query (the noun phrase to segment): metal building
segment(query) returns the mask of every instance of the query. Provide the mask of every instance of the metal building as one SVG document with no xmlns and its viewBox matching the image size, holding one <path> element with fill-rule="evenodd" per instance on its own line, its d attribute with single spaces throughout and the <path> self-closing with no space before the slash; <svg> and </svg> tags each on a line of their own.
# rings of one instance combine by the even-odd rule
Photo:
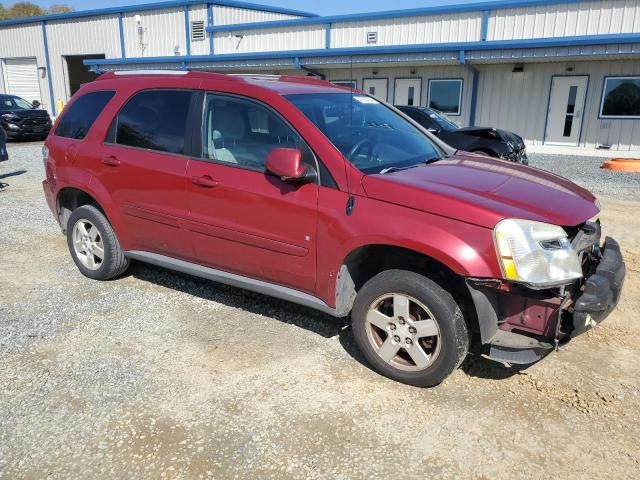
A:
<svg viewBox="0 0 640 480">
<path fill-rule="evenodd" d="M 337 83 L 351 84 L 389 102 L 399 104 L 429 105 L 444 111 L 460 124 L 503 127 L 521 134 L 530 146 L 551 145 L 585 149 L 640 150 L 640 0 L 509 0 L 385 12 L 321 17 L 309 13 L 234 1 L 184 0 L 0 22 L 0 90 L 15 93 L 30 100 L 38 98 L 54 115 L 83 82 L 102 71 L 145 68 L 192 69 L 234 72 L 256 72 L 322 76 Z"/>
</svg>

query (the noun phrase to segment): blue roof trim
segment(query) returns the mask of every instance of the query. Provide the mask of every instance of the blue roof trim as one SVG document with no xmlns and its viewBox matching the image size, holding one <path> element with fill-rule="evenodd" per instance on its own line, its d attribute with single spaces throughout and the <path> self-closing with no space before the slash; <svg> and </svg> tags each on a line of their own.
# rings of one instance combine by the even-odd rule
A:
<svg viewBox="0 0 640 480">
<path fill-rule="evenodd" d="M 503 49 L 523 49 L 584 46 L 615 44 L 625 44 L 640 43 L 640 34 L 617 34 L 564 37 L 555 37 L 536 39 L 488 41 L 411 45 L 402 45 L 379 47 L 344 48 L 282 51 L 233 54 L 203 55 L 184 57 L 177 56 L 132 58 L 122 59 L 103 59 L 85 60 L 84 64 L 89 66 L 96 65 L 109 65 L 171 63 L 178 61 L 196 62 L 209 61 L 227 61 L 244 60 L 323 57 L 334 56 L 350 56 L 357 57 L 367 55 L 379 55 L 403 53 L 454 52 L 466 51 L 464 52 Z"/>
<path fill-rule="evenodd" d="M 317 17 L 318 15 L 310 12 L 267 5 L 256 3 L 250 3 L 242 1 L 226 0 L 216 1 L 218 0 L 211 0 L 203 3 L 210 3 L 216 5 L 230 7 L 259 10 L 266 12 L 305 17 Z"/>
<path fill-rule="evenodd" d="M 493 0 L 484 2 L 446 5 L 400 10 L 395 10 L 365 13 L 330 16 L 321 16 L 309 18 L 238 24 L 224 25 L 211 27 L 207 30 L 214 32 L 224 32 L 240 30 L 247 30 L 308 25 L 317 25 L 331 23 L 366 21 L 419 16 L 426 16 L 440 14 L 448 14 L 474 12 L 484 15 L 484 12 L 493 9 L 519 8 L 557 4 L 564 4 L 585 3 L 589 0 Z"/>
<path fill-rule="evenodd" d="M 312 13 L 276 7 L 238 1 L 214 0 L 174 0 L 170 1 L 124 6 L 73 12 L 0 21 L 0 27 L 25 24 L 36 23 L 43 21 L 54 21 L 108 15 L 116 15 L 122 13 L 185 7 L 191 5 L 207 5 L 209 4 L 236 8 L 253 9 L 271 13 L 277 13 L 296 16 L 309 17 L 315 17 L 316 15 Z"/>
</svg>

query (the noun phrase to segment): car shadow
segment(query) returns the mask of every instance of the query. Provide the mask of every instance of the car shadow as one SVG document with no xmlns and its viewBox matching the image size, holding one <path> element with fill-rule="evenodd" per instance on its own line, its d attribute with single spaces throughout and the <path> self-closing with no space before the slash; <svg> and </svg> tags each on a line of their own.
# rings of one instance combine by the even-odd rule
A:
<svg viewBox="0 0 640 480">
<path fill-rule="evenodd" d="M 348 324 L 347 319 L 339 319 L 303 306 L 261 294 L 173 271 L 140 262 L 133 262 L 129 272 L 134 278 L 155 284 L 159 286 L 175 290 L 207 300 L 267 317 L 308 330 L 325 338 L 331 338 L 338 335 L 342 335 Z"/>
<path fill-rule="evenodd" d="M 531 367 L 533 365 L 508 365 L 488 359 L 479 355 L 469 355 L 464 361 L 460 368 L 469 376 L 481 379 L 492 380 L 505 380 L 517 375 Z"/>
<path fill-rule="evenodd" d="M 128 274 L 137 279 L 170 289 L 182 292 L 206 300 L 223 304 L 229 307 L 240 309 L 304 329 L 326 338 L 337 337 L 344 350 L 356 361 L 367 368 L 371 368 L 356 345 L 348 318 L 339 319 L 315 310 L 261 294 L 196 277 L 141 262 L 133 262 Z M 531 366 L 529 365 L 517 365 L 509 366 L 490 360 L 478 355 L 470 354 L 460 366 L 465 374 L 477 378 L 491 380 L 504 380 L 519 374 Z"/>
<path fill-rule="evenodd" d="M 22 170 L 18 170 L 11 172 L 3 174 L 0 174 L 0 180 L 3 179 L 16 176 L 22 175 L 28 172 L 24 169 L 20 169 Z"/>
</svg>

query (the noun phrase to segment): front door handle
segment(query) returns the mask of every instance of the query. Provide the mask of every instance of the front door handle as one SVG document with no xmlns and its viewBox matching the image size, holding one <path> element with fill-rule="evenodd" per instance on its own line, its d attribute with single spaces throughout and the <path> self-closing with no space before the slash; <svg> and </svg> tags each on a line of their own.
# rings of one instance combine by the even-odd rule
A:
<svg viewBox="0 0 640 480">
<path fill-rule="evenodd" d="M 192 177 L 192 183 L 198 186 L 205 188 L 213 188 L 217 186 L 218 186 L 218 182 L 208 175 L 204 175 L 202 176 L 196 176 Z"/>
<path fill-rule="evenodd" d="M 115 167 L 120 165 L 120 161 L 114 156 L 107 156 L 103 158 L 102 158 L 101 162 L 105 165 Z"/>
</svg>

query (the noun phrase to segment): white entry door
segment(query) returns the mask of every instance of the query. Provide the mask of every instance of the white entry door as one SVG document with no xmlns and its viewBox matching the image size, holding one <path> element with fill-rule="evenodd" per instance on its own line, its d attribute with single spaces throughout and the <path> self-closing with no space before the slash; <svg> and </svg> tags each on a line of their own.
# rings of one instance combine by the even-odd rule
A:
<svg viewBox="0 0 640 480">
<path fill-rule="evenodd" d="M 577 76 L 563 77 L 559 76 L 552 79 L 551 91 L 545 136 L 545 144 L 573 146 L 578 146 L 582 124 L 588 80 L 588 76 Z"/>
<path fill-rule="evenodd" d="M 388 79 L 384 78 L 378 78 L 374 79 L 363 79 L 363 91 L 381 100 L 386 102 L 388 98 Z"/>
<path fill-rule="evenodd" d="M 13 59 L 6 59 L 4 63 L 4 79 L 7 93 L 21 97 L 30 103 L 36 100 L 42 102 L 38 74 L 36 58 L 15 58 Z"/>
<path fill-rule="evenodd" d="M 419 78 L 412 78 L 408 79 L 395 79 L 394 101 L 394 105 L 409 106 L 419 106 L 421 103 L 421 96 L 422 80 Z"/>
</svg>

